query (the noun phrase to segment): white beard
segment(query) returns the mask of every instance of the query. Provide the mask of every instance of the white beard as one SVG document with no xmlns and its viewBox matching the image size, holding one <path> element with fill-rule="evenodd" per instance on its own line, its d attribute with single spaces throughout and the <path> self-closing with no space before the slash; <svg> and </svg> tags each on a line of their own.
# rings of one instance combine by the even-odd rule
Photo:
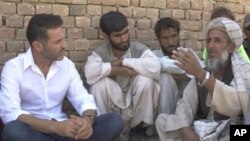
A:
<svg viewBox="0 0 250 141">
<path fill-rule="evenodd" d="M 209 58 L 208 56 L 206 64 L 207 65 L 207 69 L 212 72 L 216 72 L 223 67 L 226 61 L 228 60 L 229 54 L 227 50 L 224 50 L 220 58 L 218 59 Z"/>
</svg>

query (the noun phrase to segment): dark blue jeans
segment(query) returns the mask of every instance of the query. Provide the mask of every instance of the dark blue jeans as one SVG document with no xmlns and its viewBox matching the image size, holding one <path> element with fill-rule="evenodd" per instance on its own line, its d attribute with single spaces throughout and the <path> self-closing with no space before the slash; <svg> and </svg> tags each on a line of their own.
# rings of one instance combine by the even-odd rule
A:
<svg viewBox="0 0 250 141">
<path fill-rule="evenodd" d="M 17 120 L 9 123 L 5 125 L 2 135 L 4 141 L 75 141 L 74 139 L 70 138 L 63 137 L 56 134 L 53 134 L 43 133 L 33 130 L 30 126 L 23 122 Z M 91 137 L 87 140 L 80 140 L 83 141 L 112 141 L 116 139 L 119 135 L 123 127 L 123 123 L 121 118 L 115 113 L 109 113 L 111 114 L 106 114 L 96 117 L 93 127 L 94 132 L 93 133 Z"/>
</svg>

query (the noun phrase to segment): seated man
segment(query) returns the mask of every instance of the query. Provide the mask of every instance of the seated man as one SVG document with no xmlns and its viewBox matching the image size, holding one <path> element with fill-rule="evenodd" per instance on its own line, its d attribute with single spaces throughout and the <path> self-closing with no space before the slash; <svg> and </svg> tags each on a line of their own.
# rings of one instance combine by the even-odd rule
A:
<svg viewBox="0 0 250 141">
<path fill-rule="evenodd" d="M 0 105 L 0 114 L 1 118 L 5 124 L 2 135 L 4 141 L 66 141 L 87 140 L 96 141 L 105 140 L 110 141 L 115 140 L 120 133 L 123 126 L 121 118 L 117 115 L 113 114 L 108 114 L 96 117 L 97 111 L 96 104 L 92 95 L 88 94 L 87 90 L 83 86 L 80 77 L 72 61 L 64 56 L 64 49 L 66 48 L 64 31 L 62 27 L 63 22 L 60 16 L 49 14 L 39 14 L 32 17 L 28 25 L 26 35 L 31 46 L 26 53 L 18 55 L 17 57 L 6 62 L 2 71 L 1 80 Z M 69 118 L 62 110 L 62 104 L 65 97 L 67 97 L 81 117 L 71 115 Z"/>
<path fill-rule="evenodd" d="M 173 114 L 175 110 L 177 102 L 182 96 L 183 90 L 189 81 L 192 76 L 188 75 L 185 71 L 176 65 L 175 64 L 176 60 L 172 59 L 171 55 L 172 55 L 173 50 L 176 50 L 179 46 L 180 37 L 179 39 L 180 28 L 180 24 L 178 21 L 168 17 L 160 19 L 156 24 L 155 27 L 155 31 L 156 37 L 157 37 L 160 44 L 161 49 L 159 50 L 154 50 L 154 53 L 160 58 L 161 68 L 161 75 L 159 83 L 160 83 L 161 88 L 159 98 L 159 113 Z"/>
<path fill-rule="evenodd" d="M 100 20 L 100 25 L 104 38 L 107 42 L 98 48 L 96 48 L 88 58 L 85 67 L 85 74 L 87 79 L 87 83 L 91 85 L 90 91 L 94 95 L 101 114 L 116 112 L 120 114 L 125 124 L 125 125 L 121 139 L 128 140 L 128 134 L 130 129 L 141 123 L 147 126 L 153 124 L 153 118 L 157 108 L 157 98 L 159 91 L 159 86 L 156 81 L 160 75 L 160 63 L 158 59 L 149 48 L 142 44 L 137 42 L 131 42 L 129 39 L 128 19 L 121 13 L 112 11 L 103 15 Z"/>
<path fill-rule="evenodd" d="M 228 18 L 235 21 L 235 17 L 231 11 L 229 11 L 231 10 L 224 7 L 217 7 L 215 8 L 214 8 L 211 14 L 210 20 L 212 20 L 219 17 L 223 17 Z M 249 63 L 250 63 L 249 57 L 248 55 L 249 53 L 245 51 L 247 51 L 245 47 L 243 47 L 242 43 L 241 46 L 238 48 L 237 49 L 238 53 L 239 51 L 240 57 L 241 55 L 244 59 L 245 60 Z M 205 62 L 206 60 L 207 51 L 206 48 L 205 48 L 202 53 L 202 58 Z M 244 25 L 243 26 L 244 28 Z"/>
<path fill-rule="evenodd" d="M 207 36 L 207 52 L 206 69 L 202 69 L 198 61 L 192 51 L 188 49 L 187 51 L 181 49 L 173 52 L 173 58 L 180 62 L 176 64 L 190 74 L 195 76 L 188 84 L 184 91 L 182 99 L 178 101 L 175 113 L 170 115 L 166 114 L 160 114 L 156 120 L 156 126 L 161 140 L 179 140 L 177 139 L 195 141 L 208 139 L 212 140 L 223 139 L 229 140 L 227 134 L 229 130 L 227 125 L 231 122 L 239 122 L 238 117 L 242 117 L 243 113 L 245 116 L 248 105 L 248 96 L 250 93 L 250 66 L 239 53 L 236 49 L 239 48 L 243 40 L 243 35 L 239 25 L 236 22 L 226 18 L 217 18 L 209 22 Z M 219 125 L 220 128 L 215 128 L 214 132 L 200 130 L 197 123 L 202 123 L 204 125 Z M 193 126 L 195 130 L 190 127 Z"/>
</svg>

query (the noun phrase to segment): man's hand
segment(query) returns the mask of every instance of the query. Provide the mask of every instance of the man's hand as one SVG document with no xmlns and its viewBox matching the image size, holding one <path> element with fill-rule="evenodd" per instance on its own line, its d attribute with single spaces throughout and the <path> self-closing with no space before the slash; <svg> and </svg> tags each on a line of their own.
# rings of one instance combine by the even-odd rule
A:
<svg viewBox="0 0 250 141">
<path fill-rule="evenodd" d="M 62 121 L 56 122 L 56 130 L 57 134 L 59 134 L 61 136 L 75 138 L 75 137 L 78 133 L 78 131 L 81 127 L 83 124 L 84 123 L 80 120 L 72 118 Z"/>
<path fill-rule="evenodd" d="M 184 127 L 180 129 L 181 135 L 181 140 L 184 141 L 200 141 L 199 136 L 189 127 Z"/>
<path fill-rule="evenodd" d="M 138 72 L 137 72 L 131 68 L 125 67 L 124 68 L 123 74 L 127 75 L 132 76 L 138 75 Z"/>
<path fill-rule="evenodd" d="M 71 114 L 70 119 L 74 119 L 81 122 L 80 127 L 77 131 L 77 133 L 75 137 L 73 138 L 77 140 L 82 139 L 87 139 L 93 134 L 92 121 L 91 119 L 87 117 L 83 117 L 83 118 L 72 115 Z"/>
<path fill-rule="evenodd" d="M 117 59 L 112 62 L 111 63 L 112 66 L 122 66 L 122 63 L 123 59 Z"/>
<path fill-rule="evenodd" d="M 200 76 L 200 75 L 204 74 L 204 71 L 200 64 L 198 59 L 195 56 L 192 50 L 190 49 L 185 50 L 183 49 L 179 49 L 178 47 L 177 51 L 173 51 L 173 57 L 172 55 L 173 59 L 176 59 L 177 60 L 181 63 L 177 63 L 175 64 L 184 70 L 189 74 L 194 75 L 196 77 Z"/>
</svg>

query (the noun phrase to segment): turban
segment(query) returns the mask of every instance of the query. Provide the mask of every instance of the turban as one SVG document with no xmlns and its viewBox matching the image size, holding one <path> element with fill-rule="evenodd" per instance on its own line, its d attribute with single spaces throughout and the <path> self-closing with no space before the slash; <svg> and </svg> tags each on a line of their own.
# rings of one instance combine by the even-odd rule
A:
<svg viewBox="0 0 250 141">
<path fill-rule="evenodd" d="M 227 18 L 221 17 L 214 19 L 209 22 L 208 27 L 207 33 L 212 29 L 220 29 L 218 30 L 225 29 L 221 31 L 223 31 L 227 34 L 230 39 L 236 46 L 236 48 L 239 48 L 243 41 L 243 34 L 241 29 L 238 23 Z"/>
</svg>

